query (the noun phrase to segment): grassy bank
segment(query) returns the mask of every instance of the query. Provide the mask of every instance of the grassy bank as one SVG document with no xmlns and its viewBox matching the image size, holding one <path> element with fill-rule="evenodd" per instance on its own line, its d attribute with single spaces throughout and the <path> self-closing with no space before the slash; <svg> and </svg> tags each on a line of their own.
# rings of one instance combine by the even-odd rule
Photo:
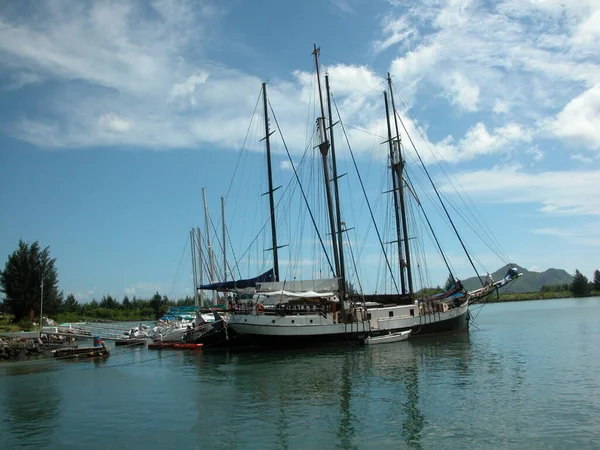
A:
<svg viewBox="0 0 600 450">
<path fill-rule="evenodd" d="M 494 303 L 511 302 L 520 301 L 543 300 L 567 298 L 573 298 L 573 294 L 569 291 L 563 291 L 559 292 L 540 292 L 518 293 L 502 293 L 497 296 L 491 295 L 485 299 L 482 303 Z"/>
</svg>

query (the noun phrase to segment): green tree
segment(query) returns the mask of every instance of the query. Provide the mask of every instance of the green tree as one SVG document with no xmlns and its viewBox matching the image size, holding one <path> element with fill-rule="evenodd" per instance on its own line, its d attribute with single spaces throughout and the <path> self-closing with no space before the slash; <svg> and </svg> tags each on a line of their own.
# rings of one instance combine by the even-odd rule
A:
<svg viewBox="0 0 600 450">
<path fill-rule="evenodd" d="M 8 258 L 4 270 L 0 272 L 0 291 L 5 294 L 4 304 L 9 312 L 14 315 L 16 322 L 29 316 L 31 311 L 39 317 L 42 306 L 42 283 L 43 285 L 43 315 L 51 315 L 60 312 L 62 305 L 62 293 L 58 289 L 58 275 L 55 265 L 55 258 L 51 258 L 49 247 L 41 250 L 37 241 L 30 245 L 20 239 L 17 249 Z"/>
<path fill-rule="evenodd" d="M 63 305 L 63 309 L 65 312 L 72 313 L 79 312 L 80 308 L 80 306 L 78 302 L 72 293 L 70 293 L 69 295 L 68 293 L 66 300 L 65 300 Z"/>
<path fill-rule="evenodd" d="M 166 313 L 167 309 L 168 297 L 162 297 L 157 291 L 150 301 L 150 305 L 149 305 L 152 309 L 156 318 L 159 318 Z"/>
<path fill-rule="evenodd" d="M 575 297 L 581 297 L 586 296 L 590 294 L 590 284 L 587 278 L 580 271 L 576 269 L 570 288 L 571 291 Z"/>
<path fill-rule="evenodd" d="M 595 270 L 594 272 L 593 285 L 593 289 L 598 292 L 600 292 L 600 270 Z"/>
<path fill-rule="evenodd" d="M 132 304 L 129 299 L 127 295 L 123 298 L 122 304 L 124 309 L 130 309 L 132 308 Z"/>
<path fill-rule="evenodd" d="M 100 309 L 101 308 L 110 309 L 118 309 L 121 305 L 110 295 L 106 296 L 103 296 L 99 304 Z"/>
<path fill-rule="evenodd" d="M 455 281 L 455 279 L 453 275 L 451 274 L 449 274 L 445 282 L 444 286 L 444 290 L 447 291 L 454 285 Z"/>
</svg>

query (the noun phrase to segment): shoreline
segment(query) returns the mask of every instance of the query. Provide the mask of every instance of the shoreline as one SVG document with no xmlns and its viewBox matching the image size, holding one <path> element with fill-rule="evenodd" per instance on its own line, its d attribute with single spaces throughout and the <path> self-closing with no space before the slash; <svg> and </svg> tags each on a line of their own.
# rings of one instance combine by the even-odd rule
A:
<svg viewBox="0 0 600 450">
<path fill-rule="evenodd" d="M 575 297 L 572 293 L 568 292 L 547 293 L 535 292 L 530 293 L 509 293 L 501 294 L 497 297 L 491 296 L 485 301 L 479 302 L 474 304 L 504 303 L 523 301 L 538 301 L 560 299 L 574 299 L 600 297 L 600 293 L 591 293 L 587 296 Z"/>
</svg>

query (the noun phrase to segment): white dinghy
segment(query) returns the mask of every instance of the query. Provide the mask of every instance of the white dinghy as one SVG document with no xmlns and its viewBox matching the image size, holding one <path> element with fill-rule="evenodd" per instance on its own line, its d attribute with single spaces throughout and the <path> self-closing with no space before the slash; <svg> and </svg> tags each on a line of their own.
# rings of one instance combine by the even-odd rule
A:
<svg viewBox="0 0 600 450">
<path fill-rule="evenodd" d="M 377 336 L 372 337 L 370 336 L 365 339 L 364 344 L 367 345 L 371 345 L 389 343 L 403 341 L 408 339 L 412 330 L 404 331 Z"/>
</svg>

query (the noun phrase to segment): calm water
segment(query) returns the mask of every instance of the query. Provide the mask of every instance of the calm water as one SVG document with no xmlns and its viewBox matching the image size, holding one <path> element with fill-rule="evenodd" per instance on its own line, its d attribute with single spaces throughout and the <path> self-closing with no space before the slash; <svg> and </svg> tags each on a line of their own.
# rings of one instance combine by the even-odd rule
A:
<svg viewBox="0 0 600 450">
<path fill-rule="evenodd" d="M 270 449 L 493 448 L 600 448 L 600 298 L 589 298 L 490 305 L 473 309 L 476 325 L 469 334 L 369 347 L 269 353 L 217 354 L 175 351 L 154 351 L 143 348 L 115 349 L 108 360 L 92 362 L 38 361 L 26 363 L 4 363 L 0 365 L 0 448 L 94 449 L 191 448 L 221 449 L 242 448 Z"/>
</svg>

